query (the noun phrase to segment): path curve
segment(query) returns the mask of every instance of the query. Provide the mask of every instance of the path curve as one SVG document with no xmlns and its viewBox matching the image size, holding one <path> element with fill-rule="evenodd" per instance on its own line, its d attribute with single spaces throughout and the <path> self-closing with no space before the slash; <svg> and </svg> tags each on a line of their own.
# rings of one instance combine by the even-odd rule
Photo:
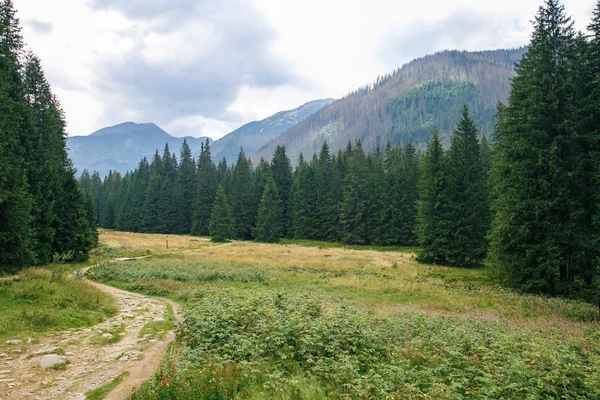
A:
<svg viewBox="0 0 600 400">
<path fill-rule="evenodd" d="M 135 365 L 121 383 L 110 392 L 105 398 L 105 400 L 120 400 L 124 399 L 134 391 L 142 384 L 153 376 L 163 358 L 168 346 L 175 338 L 175 330 L 171 330 L 164 335 L 163 340 L 158 341 L 151 347 L 145 351 L 143 360 Z M 102 291 L 113 295 L 119 292 L 131 293 L 126 291 L 86 279 L 88 283 Z M 179 304 L 167 298 L 156 298 L 168 304 L 172 307 L 174 317 L 177 323 L 182 322 L 181 308 Z M 82 273 L 84 273 L 95 266 L 83 268 Z M 117 261 L 132 261 L 132 259 L 120 259 Z"/>
<path fill-rule="evenodd" d="M 169 331 L 160 340 L 139 336 L 139 332 L 147 322 L 164 320 L 166 303 L 172 306 L 176 322 L 182 321 L 181 307 L 170 299 L 152 297 L 130 292 L 85 279 L 87 283 L 113 296 L 116 300 L 119 311 L 116 315 L 95 326 L 89 328 L 71 329 L 39 337 L 34 342 L 15 345 L 0 344 L 0 383 L 0 400 L 33 399 L 51 399 L 84 400 L 86 392 L 109 383 L 116 377 L 128 370 L 128 375 L 105 399 L 123 400 L 134 390 L 153 375 L 161 361 L 169 344 L 175 339 L 174 330 Z M 65 369 L 43 369 L 37 365 L 40 357 L 48 353 L 64 353 L 69 359 Z M 117 343 L 95 344 L 104 332 L 120 328 L 122 337 Z M 95 266 L 81 269 L 82 274 Z"/>
</svg>

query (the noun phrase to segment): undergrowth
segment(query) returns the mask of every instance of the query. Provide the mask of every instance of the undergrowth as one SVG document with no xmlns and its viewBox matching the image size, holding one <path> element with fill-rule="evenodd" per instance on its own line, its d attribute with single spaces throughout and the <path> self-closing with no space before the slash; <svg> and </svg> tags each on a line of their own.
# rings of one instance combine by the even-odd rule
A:
<svg viewBox="0 0 600 400">
<path fill-rule="evenodd" d="M 186 318 L 179 337 L 179 348 L 173 349 L 157 375 L 134 395 L 132 399 L 236 399 L 273 398 L 277 399 L 358 398 L 434 398 L 438 399 L 483 398 L 537 399 L 542 398 L 597 398 L 600 394 L 600 352 L 591 342 L 565 343 L 562 337 L 537 336 L 504 323 L 453 317 L 432 316 L 420 313 L 406 312 L 393 315 L 379 315 L 354 306 L 341 298 L 307 293 L 284 292 L 256 288 L 231 292 L 214 289 L 203 290 L 186 306 Z"/>
</svg>

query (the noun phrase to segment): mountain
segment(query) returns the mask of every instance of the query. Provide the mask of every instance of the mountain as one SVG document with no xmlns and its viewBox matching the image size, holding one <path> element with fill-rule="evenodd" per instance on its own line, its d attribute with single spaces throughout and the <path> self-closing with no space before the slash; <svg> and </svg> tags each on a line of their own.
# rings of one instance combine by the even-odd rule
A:
<svg viewBox="0 0 600 400">
<path fill-rule="evenodd" d="M 365 150 L 372 150 L 387 143 L 400 144 L 410 141 L 421 147 L 426 144 L 436 126 L 446 141 L 460 117 L 460 110 L 465 103 L 469 106 L 472 117 L 481 131 L 490 134 L 494 129 L 497 103 L 506 101 L 510 87 L 510 79 L 514 74 L 514 64 L 520 60 L 527 49 L 520 49 L 473 52 L 459 51 L 445 51 L 414 60 L 386 76 L 380 77 L 372 84 L 357 90 L 323 108 L 274 139 L 251 155 L 253 160 L 262 157 L 269 161 L 277 145 L 284 145 L 290 158 L 296 163 L 301 152 L 306 160 L 316 154 L 326 139 L 332 152 L 344 148 L 348 143 L 360 139 Z"/>
<path fill-rule="evenodd" d="M 67 145 L 70 156 L 79 173 L 86 169 L 91 172 L 97 170 L 103 178 L 111 169 L 123 173 L 135 169 L 143 157 L 151 159 L 157 149 L 162 156 L 165 143 L 169 144 L 170 151 L 178 154 L 185 138 L 196 159 L 201 149 L 201 144 L 205 142 L 206 137 L 196 138 L 192 137 L 178 138 L 172 136 L 153 123 L 138 124 L 131 122 L 126 122 L 118 125 L 101 129 L 88 136 L 75 136 L 67 138 Z M 296 124 L 302 121 L 322 108 L 332 103 L 334 99 L 323 99 L 309 102 L 293 110 L 280 112 L 263 120 L 251 122 L 226 135 L 217 141 L 211 143 L 211 150 L 214 162 L 218 162 L 224 157 L 231 163 L 235 163 L 241 146 L 248 155 Z"/>
<path fill-rule="evenodd" d="M 88 136 L 75 136 L 66 138 L 69 154 L 79 174 L 86 168 L 91 172 L 97 170 L 103 178 L 111 170 L 116 170 L 122 173 L 135 169 L 143 157 L 151 158 L 157 149 L 162 156 L 165 143 L 169 144 L 170 151 L 178 154 L 185 138 L 193 152 L 200 152 L 201 144 L 205 142 L 206 137 L 196 138 L 192 137 L 178 138 L 172 136 L 153 123 L 147 123 L 139 124 L 131 122 L 127 122 L 118 125 L 101 129 Z"/>
<path fill-rule="evenodd" d="M 214 161 L 219 162 L 224 156 L 229 163 L 235 163 L 241 146 L 247 155 L 254 152 L 279 135 L 291 127 L 304 120 L 308 117 L 334 101 L 334 99 L 324 99 L 309 102 L 295 109 L 286 111 L 282 111 L 272 116 L 260 121 L 251 122 L 228 134 L 215 142 L 212 146 L 211 150 Z"/>
</svg>

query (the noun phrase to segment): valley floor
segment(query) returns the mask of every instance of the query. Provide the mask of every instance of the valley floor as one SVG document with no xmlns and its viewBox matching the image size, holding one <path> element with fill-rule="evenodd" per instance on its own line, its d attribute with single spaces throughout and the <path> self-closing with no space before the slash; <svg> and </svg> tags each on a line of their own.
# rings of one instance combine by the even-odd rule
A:
<svg viewBox="0 0 600 400">
<path fill-rule="evenodd" d="M 101 246 L 92 256 L 101 264 L 86 272 L 95 287 L 115 297 L 118 314 L 112 314 L 106 298 L 96 299 L 106 309 L 104 322 L 91 326 L 80 314 L 72 329 L 35 334 L 16 323 L 34 301 L 49 303 L 68 285 L 81 285 L 81 279 L 70 279 L 59 285 L 50 278 L 52 268 L 23 273 L 19 283 L 0 282 L 6 298 L 7 314 L 0 315 L 0 400 L 50 398 L 79 399 L 124 398 L 144 380 L 148 380 L 131 395 L 131 399 L 352 399 L 581 398 L 600 398 L 600 328 L 596 307 L 579 301 L 520 295 L 498 285 L 493 268 L 461 269 L 416 263 L 413 249 L 364 249 L 325 243 L 287 241 L 280 245 L 249 242 L 215 244 L 204 238 L 168 235 L 157 235 L 102 231 Z M 37 364 L 45 352 L 67 357 L 68 362 L 47 370 Z M 166 298 L 182 306 L 176 339 L 171 343 L 174 312 L 159 298 Z M 68 311 L 78 303 L 62 301 L 58 323 L 63 324 Z M 85 298 L 96 296 L 85 284 L 69 291 L 86 293 Z M 120 257 L 142 258 L 132 262 L 101 262 Z M 44 287 L 48 297 L 31 297 L 37 288 Z M 4 339 L 24 340 L 16 344 L 4 344 Z M 35 337 L 32 343 L 26 342 L 30 333 Z"/>
</svg>

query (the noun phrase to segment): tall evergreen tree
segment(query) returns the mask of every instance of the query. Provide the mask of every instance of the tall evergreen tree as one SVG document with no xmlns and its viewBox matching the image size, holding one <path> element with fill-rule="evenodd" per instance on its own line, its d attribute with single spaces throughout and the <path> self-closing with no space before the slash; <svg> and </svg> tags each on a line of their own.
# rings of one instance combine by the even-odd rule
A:
<svg viewBox="0 0 600 400">
<path fill-rule="evenodd" d="M 341 204 L 340 213 L 340 220 L 342 228 L 342 239 L 345 243 L 354 244 L 368 244 L 369 238 L 368 226 L 369 210 L 368 181 L 368 173 L 365 155 L 362 149 L 362 143 L 358 140 L 353 147 L 349 147 L 350 154 L 348 160 L 348 171 L 344 183 L 343 199 Z"/>
<path fill-rule="evenodd" d="M 63 166 L 63 161 L 67 156 L 65 149 L 65 141 L 62 117 L 43 72 L 39 58 L 32 53 L 28 53 L 26 59 L 24 70 L 24 87 L 26 96 L 29 101 L 29 112 L 31 125 L 23 141 L 26 145 L 26 153 L 29 189 L 34 201 L 32 212 L 33 219 L 32 223 L 33 229 L 34 250 L 38 263 L 45 264 L 50 263 L 52 256 L 52 243 L 55 231 L 52 227 L 55 219 L 60 217 L 55 213 L 54 204 L 58 188 L 56 183 L 60 178 L 60 173 Z"/>
<path fill-rule="evenodd" d="M 338 206 L 336 198 L 336 189 L 339 184 L 335 178 L 335 172 L 333 166 L 333 162 L 327 142 L 324 142 L 321 148 L 317 162 L 315 166 L 316 202 L 316 213 L 319 224 L 319 228 L 316 233 L 316 239 L 321 240 L 335 241 L 337 236 L 337 228 L 339 216 Z"/>
<path fill-rule="evenodd" d="M 276 185 L 280 198 L 281 205 L 283 210 L 282 214 L 284 219 L 283 226 L 282 236 L 287 237 L 291 236 L 290 231 L 292 228 L 292 218 L 289 203 L 289 198 L 292 185 L 293 177 L 291 162 L 286 153 L 284 146 L 277 146 L 272 158 L 272 175 Z"/>
<path fill-rule="evenodd" d="M 491 236 L 493 252 L 507 282 L 520 290 L 553 294 L 568 292 L 573 278 L 575 255 L 580 254 L 580 244 L 577 240 L 577 228 L 573 226 L 572 211 L 581 205 L 571 199 L 570 181 L 573 171 L 569 161 L 576 155 L 571 153 L 568 121 L 572 118 L 569 104 L 575 91 L 570 74 L 575 67 L 573 53 L 575 46 L 573 24 L 557 0 L 548 0 L 540 8 L 535 18 L 531 44 L 526 54 L 516 68 L 517 75 L 513 80 L 507 106 L 499 108 L 499 120 L 497 129 L 493 172 L 495 217 Z"/>
<path fill-rule="evenodd" d="M 436 129 L 424 155 L 419 186 L 419 199 L 417 203 L 417 230 L 418 242 L 421 247 L 418 256 L 419 261 L 427 263 L 438 263 L 445 262 L 449 245 L 446 222 L 448 213 L 446 196 L 447 188 L 447 179 L 444 160 L 444 152 Z"/>
<path fill-rule="evenodd" d="M 25 132 L 23 117 L 25 104 L 22 95 L 22 84 L 19 72 L 20 67 L 19 60 L 23 45 L 18 20 L 11 0 L 3 0 L 0 6 L 0 188 L 0 264 L 0 268 L 19 267 L 33 261 L 33 254 L 31 250 L 31 238 L 32 234 L 30 225 L 32 200 L 28 190 L 23 148 L 20 139 Z"/>
<path fill-rule="evenodd" d="M 303 158 L 301 153 L 300 163 L 296 169 L 293 187 L 292 204 L 292 210 L 293 220 L 292 222 L 293 236 L 300 239 L 315 239 L 318 231 L 316 186 L 315 175 L 313 167 L 307 162 Z"/>
<path fill-rule="evenodd" d="M 369 242 L 378 245 L 385 245 L 386 212 L 388 207 L 386 195 L 386 183 L 384 165 L 384 156 L 378 147 L 375 153 L 367 157 L 367 163 L 369 171 L 368 186 L 369 184 L 369 204 L 370 210 L 367 221 L 369 236 Z"/>
<path fill-rule="evenodd" d="M 240 239 L 247 240 L 252 239 L 252 229 L 256 214 L 253 192 L 254 192 L 252 175 L 250 163 L 246 157 L 244 151 L 240 150 L 237 162 L 233 170 L 231 186 L 231 193 L 230 197 L 234 219 L 234 229 L 235 237 Z"/>
<path fill-rule="evenodd" d="M 178 189 L 181 190 L 182 204 L 181 206 L 184 225 L 178 230 L 184 233 L 190 233 L 192 226 L 192 221 L 194 210 L 194 197 L 197 192 L 197 176 L 196 165 L 189 146 L 184 138 L 180 153 L 180 160 L 178 174 Z"/>
<path fill-rule="evenodd" d="M 208 227 L 213 203 L 215 198 L 218 181 L 217 170 L 212 160 L 210 146 L 208 139 L 202 146 L 198 162 L 197 192 L 194 201 L 194 209 L 192 229 L 192 234 L 201 236 L 210 234 Z"/>
<path fill-rule="evenodd" d="M 488 210 L 485 174 L 481 157 L 481 149 L 477 137 L 477 129 L 469 114 L 468 109 L 464 105 L 461 118 L 453 134 L 450 148 L 447 154 L 447 199 L 449 211 L 447 223 L 448 230 L 449 244 L 446 254 L 446 262 L 453 265 L 464 266 L 478 265 L 484 258 L 487 252 Z"/>
<path fill-rule="evenodd" d="M 257 214 L 256 225 L 253 230 L 253 233 L 256 241 L 274 243 L 280 242 L 283 226 L 281 201 L 274 179 L 270 176 L 266 182 L 265 188 L 263 194 Z"/>
<path fill-rule="evenodd" d="M 219 185 L 216 192 L 214 205 L 213 206 L 209 223 L 209 229 L 212 241 L 217 242 L 221 242 L 233 237 L 233 229 L 234 223 L 232 215 L 223 187 Z"/>
</svg>

